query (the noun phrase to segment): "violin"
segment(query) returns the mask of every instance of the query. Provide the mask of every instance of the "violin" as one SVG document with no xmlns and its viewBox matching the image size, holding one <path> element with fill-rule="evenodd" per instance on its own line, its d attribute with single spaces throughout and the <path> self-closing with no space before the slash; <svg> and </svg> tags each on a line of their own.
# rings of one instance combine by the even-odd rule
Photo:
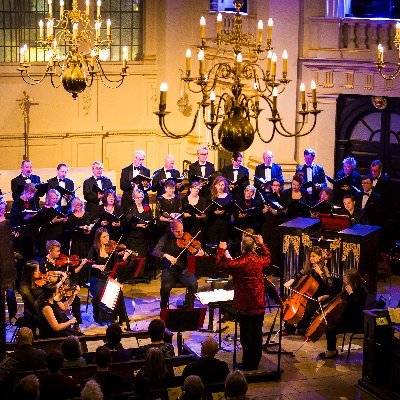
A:
<svg viewBox="0 0 400 400">
<path fill-rule="evenodd" d="M 65 254 L 60 254 L 60 256 L 55 260 L 55 264 L 57 267 L 74 266 L 79 266 L 81 260 L 80 260 L 78 255 L 73 255 L 69 256 Z"/>
<path fill-rule="evenodd" d="M 58 290 L 58 297 L 61 298 L 68 297 L 72 296 L 77 287 L 77 285 L 67 286 L 69 285 L 62 285 Z"/>
<path fill-rule="evenodd" d="M 40 287 L 42 287 L 47 284 L 50 283 L 52 283 L 52 278 L 57 278 L 56 281 L 60 275 L 52 273 L 52 271 L 48 271 L 47 273 L 43 273 L 39 272 L 40 275 L 34 280 L 36 285 Z"/>
<path fill-rule="evenodd" d="M 182 238 L 177 239 L 177 246 L 183 249 L 187 249 L 190 253 L 194 255 L 198 253 L 201 249 L 201 243 L 193 238 L 190 233 L 186 232 L 184 232 Z"/>
<path fill-rule="evenodd" d="M 105 246 L 105 251 L 109 254 L 114 252 L 119 253 L 125 252 L 127 250 L 127 246 L 125 244 L 119 243 L 113 240 L 110 240 Z"/>
</svg>

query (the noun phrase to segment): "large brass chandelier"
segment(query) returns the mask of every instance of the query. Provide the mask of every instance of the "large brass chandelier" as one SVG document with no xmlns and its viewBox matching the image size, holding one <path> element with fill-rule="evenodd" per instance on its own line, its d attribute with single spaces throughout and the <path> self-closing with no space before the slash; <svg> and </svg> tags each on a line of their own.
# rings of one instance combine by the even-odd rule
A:
<svg viewBox="0 0 400 400">
<path fill-rule="evenodd" d="M 170 113 L 166 109 L 167 83 L 161 83 L 159 110 L 155 113 L 159 118 L 159 124 L 164 134 L 172 138 L 182 138 L 191 134 L 195 128 L 199 114 L 209 132 L 209 147 L 215 149 L 221 146 L 229 151 L 243 151 L 251 146 L 256 133 L 265 144 L 271 142 L 277 133 L 285 137 L 297 137 L 307 135 L 315 128 L 317 117 L 321 110 L 317 110 L 316 82 L 311 82 L 312 108 L 307 105 L 304 83 L 300 85 L 301 101 L 300 120 L 294 132 L 290 132 L 284 126 L 277 107 L 278 95 L 283 92 L 290 81 L 287 76 L 287 64 L 288 56 L 285 50 L 282 56 L 282 78 L 277 78 L 277 55 L 273 52 L 272 41 L 273 20 L 269 18 L 266 41 L 263 43 L 263 22 L 259 20 L 256 35 L 242 32 L 242 17 L 240 13 L 243 2 L 238 0 L 233 3 L 236 9 L 232 29 L 228 31 L 223 30 L 222 15 L 217 15 L 217 35 L 212 44 L 206 38 L 206 22 L 203 16 L 200 21 L 200 29 L 201 43 L 198 47 L 199 74 L 196 78 L 192 76 L 191 63 L 191 49 L 186 51 L 186 71 L 182 71 L 182 83 L 191 93 L 198 93 L 201 97 L 190 130 L 182 134 L 173 133 L 166 127 L 165 116 Z M 273 125 L 272 132 L 267 139 L 263 137 L 259 130 L 260 118 L 265 107 L 270 110 L 268 119 Z M 312 115 L 313 119 L 307 130 L 307 115 Z M 206 59 L 211 66 L 206 71 Z M 214 130 L 219 124 L 218 135 Z M 260 67 L 263 63 L 265 68 Z"/>
<path fill-rule="evenodd" d="M 383 74 L 383 70 L 385 67 L 383 55 L 384 51 L 384 47 L 380 43 L 378 46 L 378 59 L 375 63 L 381 76 L 386 80 L 394 80 L 400 73 L 400 22 L 397 22 L 396 25 L 395 33 L 395 37 L 393 41 L 395 48 L 399 50 L 399 57 L 397 65 L 398 65 L 397 69 L 393 74 L 389 75 Z"/>
<path fill-rule="evenodd" d="M 43 81 L 45 77 L 49 76 L 53 87 L 58 87 L 62 84 L 65 90 L 70 93 L 74 99 L 94 82 L 94 77 L 98 76 L 104 85 L 113 89 L 119 87 L 123 82 L 126 75 L 128 55 L 127 47 L 123 47 L 123 62 L 121 71 L 115 79 L 110 78 L 105 72 L 101 63 L 109 58 L 111 43 L 111 22 L 109 18 L 106 23 L 106 38 L 102 38 L 102 34 L 104 22 L 101 17 L 101 0 L 93 1 L 93 8 L 96 4 L 96 19 L 91 23 L 90 18 L 90 12 L 94 12 L 91 8 L 91 0 L 86 0 L 85 11 L 78 9 L 78 0 L 73 0 L 71 10 L 64 10 L 64 0 L 60 0 L 60 17 L 57 21 L 53 15 L 53 0 L 48 0 L 48 14 L 46 26 L 46 35 L 43 20 L 39 21 L 39 34 L 38 47 L 44 50 L 47 62 L 45 71 L 37 77 L 29 72 L 30 64 L 28 60 L 29 56 L 29 49 L 25 44 L 20 50 L 20 65 L 19 70 L 24 81 L 29 84 L 34 85 Z"/>
</svg>

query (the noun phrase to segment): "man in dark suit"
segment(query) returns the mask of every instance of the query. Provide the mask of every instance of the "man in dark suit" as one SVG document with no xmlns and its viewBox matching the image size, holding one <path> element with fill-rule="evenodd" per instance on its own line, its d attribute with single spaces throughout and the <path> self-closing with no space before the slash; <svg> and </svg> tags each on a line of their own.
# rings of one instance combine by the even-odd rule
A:
<svg viewBox="0 0 400 400">
<path fill-rule="evenodd" d="M 142 165 L 146 157 L 146 153 L 142 150 L 138 150 L 134 152 L 134 158 L 133 163 L 122 169 L 121 173 L 120 184 L 120 188 L 123 192 L 121 200 L 121 205 L 125 211 L 129 209 L 132 203 L 132 192 L 136 183 L 131 182 L 133 178 L 137 176 L 138 174 L 150 177 L 150 170 Z M 137 187 L 142 190 L 145 194 L 144 203 L 149 203 L 147 191 L 151 188 L 150 184 L 146 181 L 142 181 Z"/>
<path fill-rule="evenodd" d="M 312 200 L 319 200 L 319 194 L 321 190 L 327 186 L 326 181 L 324 169 L 323 167 L 314 163 L 316 152 L 311 148 L 306 148 L 304 151 L 304 159 L 305 163 L 297 167 L 296 172 L 302 175 L 304 179 L 304 183 L 312 182 L 313 186 L 309 187 L 306 189 L 312 198 Z"/>
<path fill-rule="evenodd" d="M 159 169 L 154 173 L 152 183 L 152 190 L 157 191 L 157 197 L 164 193 L 164 184 L 167 179 L 172 179 L 181 177 L 179 170 L 174 169 L 174 157 L 171 155 L 167 155 L 165 158 L 164 167 Z M 179 191 L 183 187 L 182 183 L 177 183 L 176 187 Z"/>
<path fill-rule="evenodd" d="M 31 329 L 27 327 L 22 327 L 19 331 L 17 337 L 17 341 L 18 349 L 8 355 L 14 359 L 18 361 L 17 370 L 22 371 L 38 370 L 46 368 L 46 353 L 43 349 L 38 349 L 32 346 L 33 340 L 33 334 Z"/>
<path fill-rule="evenodd" d="M 365 176 L 372 179 L 372 190 L 378 193 L 383 196 L 383 198 L 387 197 L 389 193 L 390 181 L 390 177 L 382 172 L 383 166 L 382 162 L 379 160 L 374 160 L 371 164 L 370 169 L 372 173 Z"/>
<path fill-rule="evenodd" d="M 200 146 L 197 150 L 198 161 L 195 162 L 189 165 L 188 177 L 189 181 L 199 179 L 195 176 L 206 178 L 210 178 L 209 177 L 216 172 L 213 163 L 207 161 L 208 154 L 209 150 L 206 146 Z M 201 186 L 201 190 L 200 195 L 205 198 L 210 198 L 210 185 L 204 181 L 202 182 L 199 178 Z"/>
<path fill-rule="evenodd" d="M 282 189 L 284 184 L 284 180 L 281 166 L 272 162 L 273 158 L 273 153 L 269 150 L 264 150 L 263 157 L 264 163 L 257 165 L 255 171 L 255 177 L 260 178 L 269 183 L 272 179 L 276 179 L 280 182 Z M 259 180 L 255 178 L 254 182 L 254 186 L 259 190 L 264 193 L 270 191 L 269 184 L 268 186 L 264 184 Z"/>
<path fill-rule="evenodd" d="M 70 179 L 66 177 L 68 171 L 68 167 L 65 163 L 60 163 L 57 167 L 57 176 L 48 180 L 48 189 L 54 189 L 58 187 L 58 186 L 63 188 L 69 191 L 74 191 L 74 182 Z M 58 209 L 65 214 L 68 213 L 69 203 L 73 196 L 67 195 L 63 195 L 61 192 L 61 197 L 58 203 Z"/>
<path fill-rule="evenodd" d="M 249 183 L 249 170 L 241 165 L 243 158 L 242 154 L 239 152 L 233 152 L 231 160 L 233 164 L 225 166 L 222 170 L 222 175 L 229 181 L 229 187 L 235 200 L 239 200 L 243 198 L 244 194 L 244 190 Z"/>
<path fill-rule="evenodd" d="M 92 165 L 93 176 L 87 179 L 83 183 L 83 190 L 84 198 L 86 201 L 86 210 L 89 214 L 91 220 L 94 220 L 96 217 L 100 200 L 102 196 L 101 193 L 96 193 L 93 188 L 96 186 L 103 191 L 104 190 L 113 186 L 111 180 L 103 175 L 103 163 L 99 161 L 95 161 Z"/>
<path fill-rule="evenodd" d="M 21 164 L 21 174 L 11 180 L 11 184 L 12 196 L 14 200 L 22 194 L 23 188 L 26 183 L 31 183 L 36 184 L 40 183 L 40 177 L 31 173 L 33 169 L 32 164 L 30 160 L 23 160 Z M 35 195 L 38 196 L 38 193 Z"/>
<path fill-rule="evenodd" d="M 369 224 L 379 226 L 383 226 L 382 213 L 382 197 L 379 193 L 372 191 L 372 179 L 369 177 L 364 177 L 362 181 L 363 192 L 356 194 L 356 206 L 363 210 L 368 220 Z"/>
</svg>

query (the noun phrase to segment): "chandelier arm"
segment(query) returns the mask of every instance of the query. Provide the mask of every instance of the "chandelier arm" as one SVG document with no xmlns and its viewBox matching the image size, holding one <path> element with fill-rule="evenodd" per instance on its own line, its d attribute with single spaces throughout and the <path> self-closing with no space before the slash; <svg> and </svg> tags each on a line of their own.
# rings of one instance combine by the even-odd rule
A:
<svg viewBox="0 0 400 400">
<path fill-rule="evenodd" d="M 312 126 L 305 132 L 301 133 L 305 125 L 305 119 L 306 113 L 302 114 L 303 120 L 300 124 L 301 124 L 301 128 L 292 132 L 288 131 L 284 126 L 281 119 L 279 121 L 279 125 L 281 126 L 282 130 L 281 132 L 278 127 L 276 129 L 278 133 L 282 136 L 287 137 L 302 137 L 307 135 L 311 133 L 315 127 L 316 126 L 317 116 L 320 111 L 315 110 L 319 112 L 310 112 L 314 115 L 314 120 Z M 285 132 L 286 134 L 282 133 Z"/>
<path fill-rule="evenodd" d="M 387 75 L 382 72 L 383 68 L 384 67 L 378 67 L 378 70 L 382 78 L 386 80 L 394 80 L 400 73 L 400 63 L 399 61 L 397 70 L 392 74 L 391 75 Z"/>
<path fill-rule="evenodd" d="M 101 80 L 104 85 L 110 88 L 114 88 L 106 85 L 105 81 L 103 79 L 104 77 L 107 82 L 111 83 L 120 84 L 116 87 L 119 87 L 122 83 L 124 79 L 125 76 L 124 75 L 120 75 L 121 77 L 117 80 L 113 80 L 108 78 L 107 74 L 105 73 L 103 67 L 99 61 L 97 56 L 96 59 L 96 64 L 100 72 L 96 74 L 98 74 Z"/>
<path fill-rule="evenodd" d="M 32 86 L 36 85 L 42 82 L 45 78 L 47 74 L 47 69 L 46 72 L 39 78 L 41 79 L 36 79 L 31 76 L 25 69 L 25 71 L 21 70 L 21 76 L 24 82 Z M 28 80 L 26 79 L 27 77 L 28 79 Z"/>
<path fill-rule="evenodd" d="M 95 73 L 90 73 L 90 82 L 87 82 L 86 87 L 91 87 L 94 81 L 94 77 Z M 102 80 L 102 82 L 105 86 L 109 88 L 109 86 L 107 86 Z M 113 87 L 110 88 L 113 89 Z"/>
<path fill-rule="evenodd" d="M 274 139 L 276 131 L 277 131 L 276 127 L 276 123 L 274 121 L 274 126 L 270 137 L 268 138 L 270 139 L 265 139 L 261 136 L 261 132 L 259 130 L 258 123 L 258 119 L 256 123 L 256 128 L 255 132 L 256 132 L 259 138 L 262 142 L 267 144 L 271 142 Z"/>
<path fill-rule="evenodd" d="M 108 79 L 108 77 L 104 75 L 99 74 L 100 79 L 104 86 L 105 86 L 110 89 L 116 89 L 120 87 L 123 83 L 125 76 L 126 75 L 121 75 L 121 78 L 118 80 L 113 81 L 113 80 Z M 107 83 L 107 82 L 112 83 L 117 85 L 113 86 L 112 86 Z M 93 81 L 93 76 L 91 82 L 89 86 L 91 86 L 91 85 Z M 105 79 L 105 80 L 103 79 L 104 77 Z"/>
<path fill-rule="evenodd" d="M 50 76 L 50 80 L 53 87 L 55 88 L 59 88 L 61 85 L 61 79 L 58 85 L 55 84 L 53 78 L 53 76 L 56 76 L 58 79 L 60 76 L 55 74 L 51 74 Z"/>
</svg>

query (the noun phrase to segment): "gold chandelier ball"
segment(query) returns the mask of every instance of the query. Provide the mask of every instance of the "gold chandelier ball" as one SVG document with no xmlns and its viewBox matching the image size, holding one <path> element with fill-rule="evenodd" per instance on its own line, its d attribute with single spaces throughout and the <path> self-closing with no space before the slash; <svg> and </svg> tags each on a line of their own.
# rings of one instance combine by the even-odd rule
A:
<svg viewBox="0 0 400 400">
<path fill-rule="evenodd" d="M 218 137 L 221 144 L 225 149 L 231 152 L 240 152 L 245 150 L 250 147 L 254 140 L 255 132 L 253 127 L 247 119 L 243 118 L 239 115 L 235 115 L 232 117 L 227 119 L 222 122 L 218 132 Z"/>
<path fill-rule="evenodd" d="M 84 71 L 82 67 L 78 65 L 69 65 L 65 70 L 62 75 L 62 81 L 64 89 L 68 92 L 73 94 L 72 95 L 75 100 L 78 94 L 84 91 L 86 87 L 86 76 Z"/>
</svg>

